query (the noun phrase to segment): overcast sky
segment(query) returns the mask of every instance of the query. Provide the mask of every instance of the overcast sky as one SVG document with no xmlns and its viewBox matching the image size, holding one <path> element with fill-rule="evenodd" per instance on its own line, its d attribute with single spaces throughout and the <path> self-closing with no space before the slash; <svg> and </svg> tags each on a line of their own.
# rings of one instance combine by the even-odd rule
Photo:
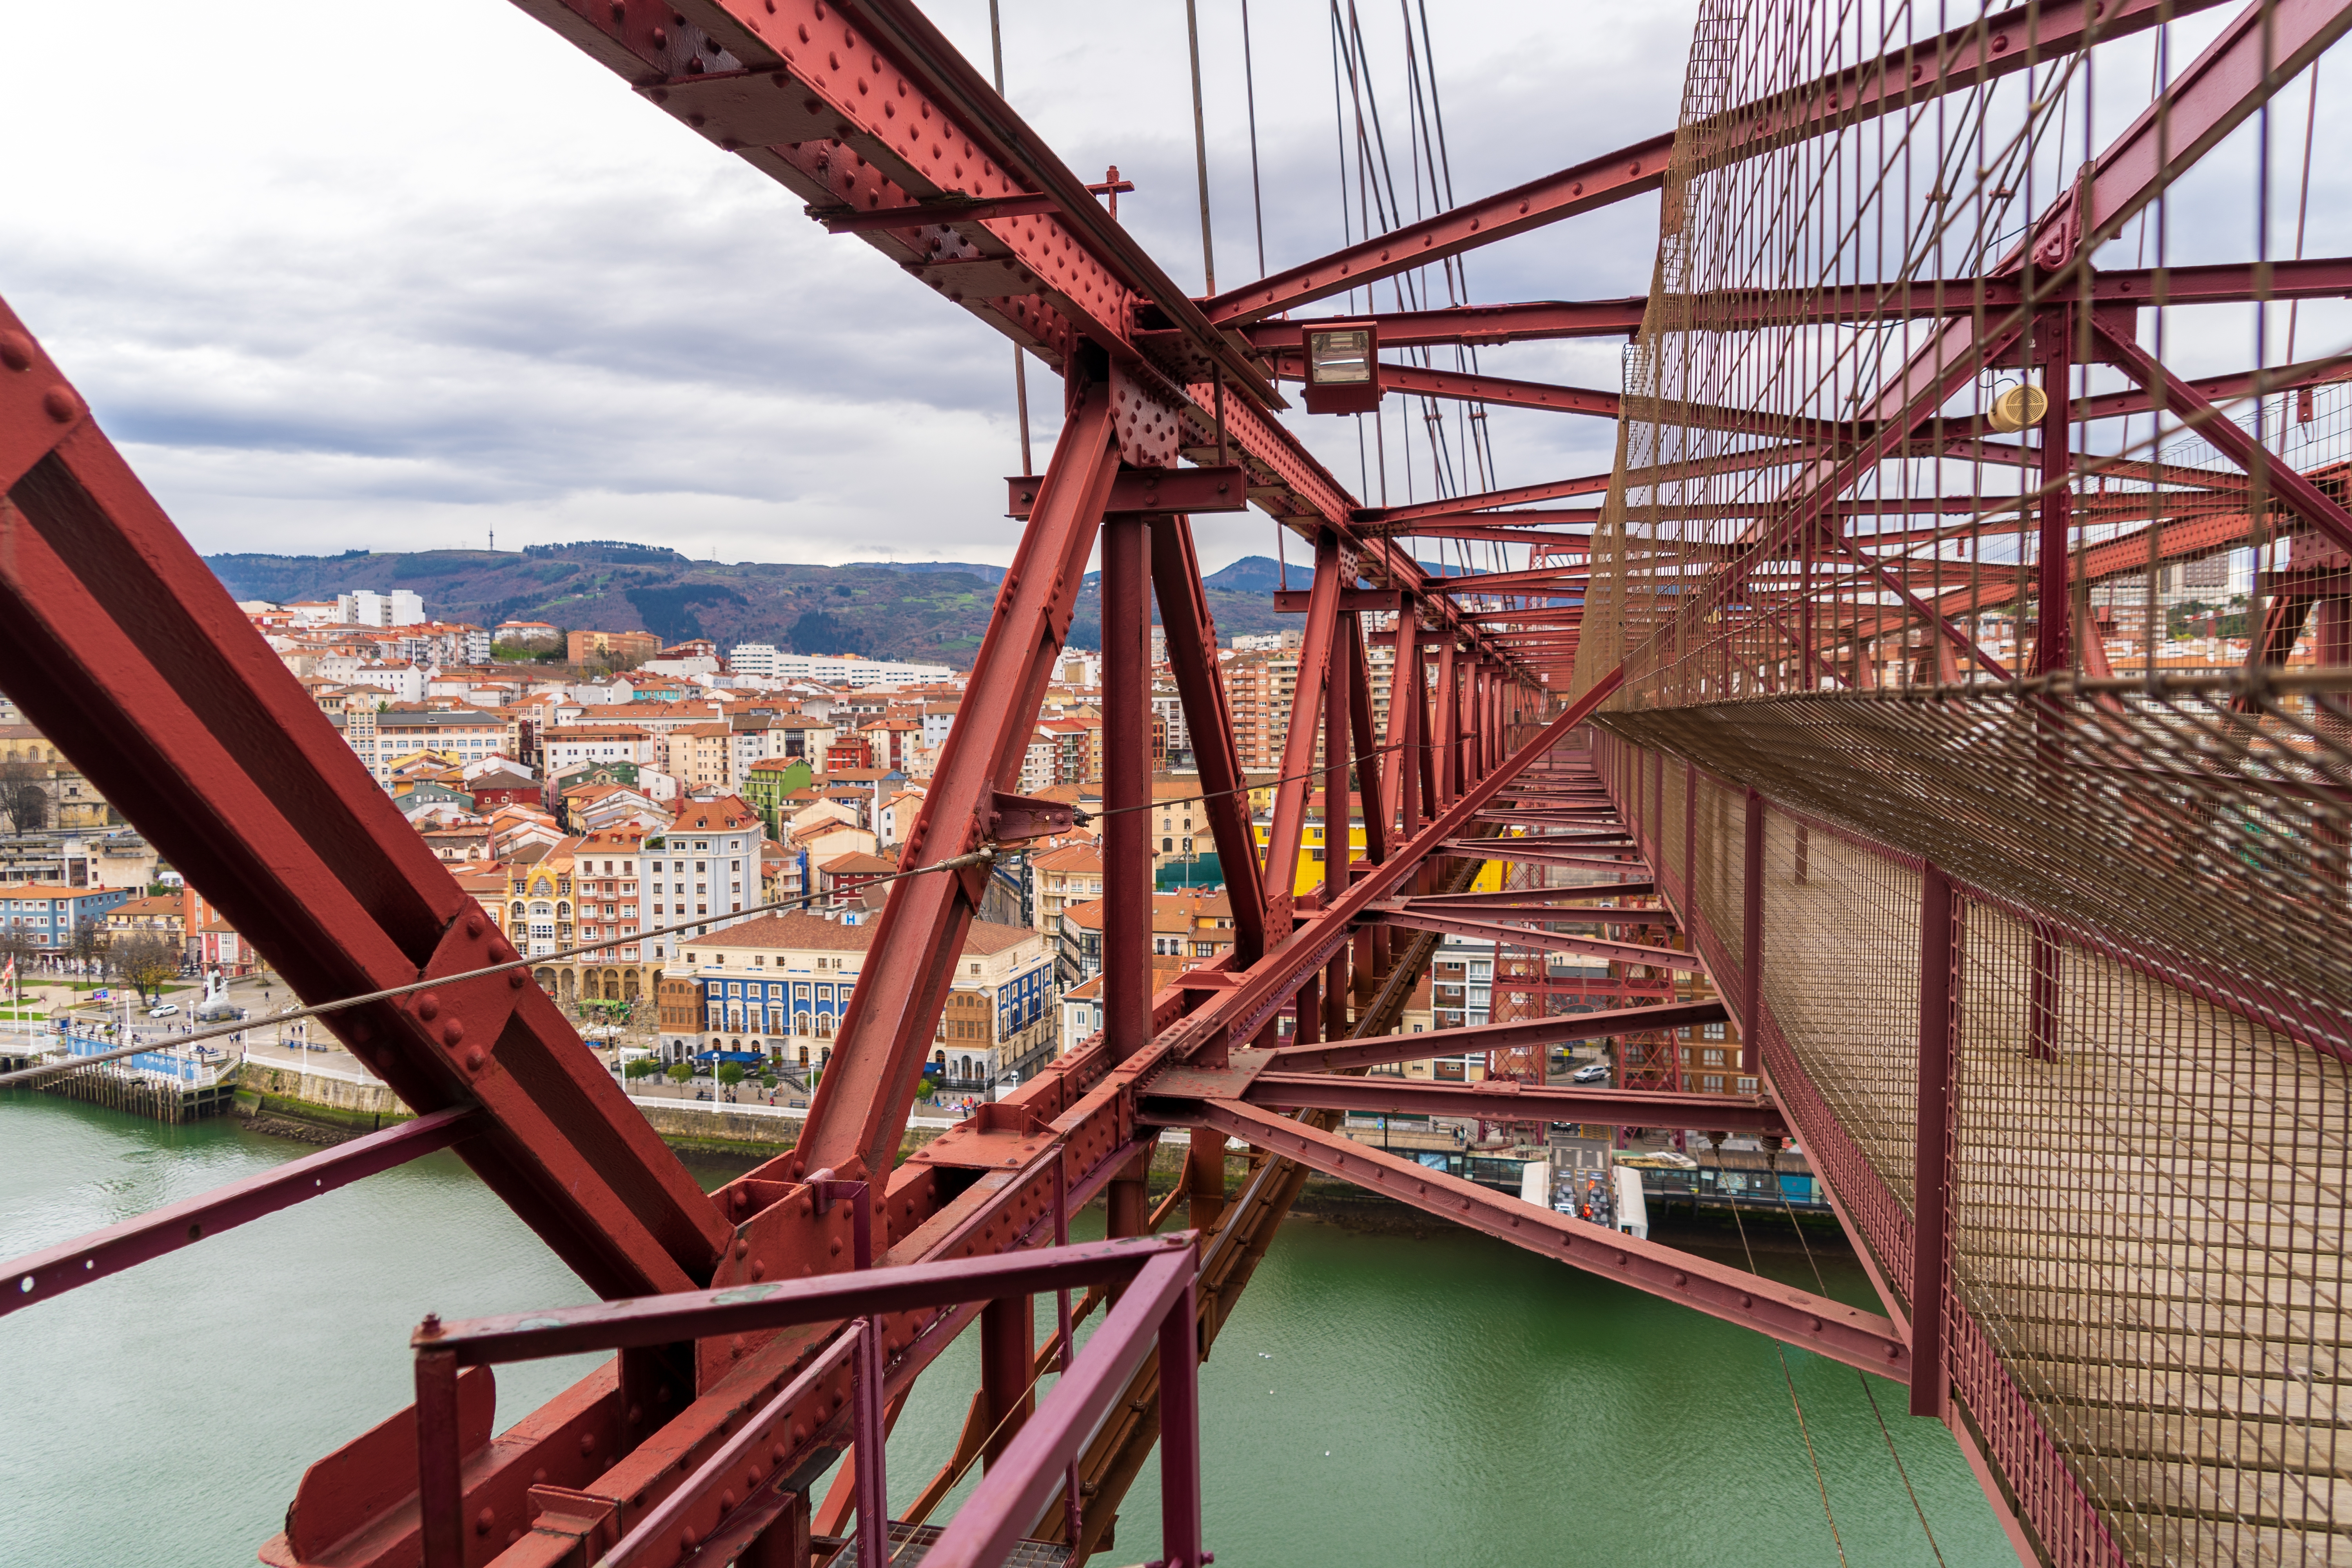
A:
<svg viewBox="0 0 2352 1568">
<path fill-rule="evenodd" d="M 1018 468 L 1008 344 L 854 239 L 824 236 L 788 192 L 712 148 L 503 0 L 411 0 L 394 10 L 341 0 L 251 0 L 230 16 L 182 0 L 121 0 L 105 11 L 101 57 L 86 65 L 43 47 L 0 55 L 0 291 L 44 339 L 198 548 L 328 552 L 622 538 L 730 560 L 1009 559 L 1002 477 Z M 1454 196 L 1465 200 L 1672 128 L 1696 0 L 1409 0 L 1429 8 Z M 1003 0 L 1009 99 L 1085 177 L 1114 163 L 1138 184 L 1120 214 L 1183 287 L 1202 281 L 1182 1 Z M 1279 269 L 1343 241 L 1331 58 L 1324 0 L 1255 0 L 1252 9 L 1266 264 Z M 1486 301 L 1644 293 L 1655 245 L 1656 201 L 1647 197 L 1473 253 L 1469 285 Z M 1200 0 L 1219 284 L 1231 288 L 1258 274 L 1238 0 Z M 1614 431 L 1601 420 L 1497 410 L 1496 483 L 1517 484 L 1606 469 Z M 1431 201 L 1412 193 L 1401 8 L 1358 0 L 1405 216 Z M 1622 349 L 1614 341 L 1516 345 L 1483 355 L 1488 372 L 1616 388 Z M 1381 479 L 1360 463 L 1355 421 L 1287 416 L 1347 483 L 1381 500 Z M 2319 159 L 2312 252 L 2342 254 L 2352 201 L 2344 160 Z M 1273 550 L 1274 524 L 1258 514 L 1199 521 L 1206 565 Z M 2201 340 L 2179 331 L 2168 351 L 2190 375 L 2245 363 L 2243 329 Z M 2244 173 L 2217 157 L 2218 254 L 2245 255 Z M 1404 462 L 1404 411 L 1391 398 L 1389 500 L 1431 494 L 1426 447 Z M 985 71 L 987 0 L 935 0 L 932 14 Z M 1059 413 L 1059 382 L 1032 363 L 1039 464 Z M 52 33 L 54 7 L 0 0 L 10 37 Z M 2320 308 L 2301 351 L 2336 345 L 2340 312 Z M 2300 142 L 2301 84 L 2286 95 L 2282 144 Z M 2176 218 L 2177 260 L 2197 259 L 2199 224 Z"/>
<path fill-rule="evenodd" d="M 50 49 L 16 48 L 0 59 L 0 142 L 19 151 L 0 172 L 0 293 L 45 340 L 152 489 L 201 550 L 325 552 L 625 538 L 732 560 L 1009 559 L 1002 476 L 1018 470 L 1009 346 L 856 240 L 824 236 L 791 195 L 672 121 L 542 26 L 500 0 L 412 0 L 393 10 L 341 0 L 253 0 L 228 16 L 180 0 L 122 0 L 105 11 L 101 58 L 73 67 Z M 1456 196 L 1508 185 L 1673 125 L 1692 4 L 1496 4 L 1430 5 Z M 1181 0 L 1120 5 L 1003 0 L 1008 97 L 1087 177 L 1113 162 L 1139 185 L 1120 214 L 1188 289 L 1202 277 Z M 1341 241 L 1330 53 L 1319 0 L 1257 0 L 1252 8 L 1267 262 L 1278 268 Z M 1473 258 L 1472 287 L 1488 300 L 1643 292 L 1656 229 L 1654 198 Z M 1229 288 L 1256 274 L 1238 0 L 1202 0 L 1219 283 Z M 1496 417 L 1504 483 L 1607 468 L 1611 428 L 1601 421 Z M 1617 385 L 1617 345 L 1519 348 L 1487 368 Z M 1407 97 L 1394 10 L 1365 16 L 1401 182 Z M 1202 520 L 1207 564 L 1273 550 L 1270 521 Z M 986 0 L 940 0 L 931 13 L 985 71 Z M 1308 434 L 1349 484 L 1359 482 L 1353 423 L 1326 419 Z M 1041 465 L 1059 411 L 1059 380 L 1032 374 Z M 54 9 L 0 0 L 10 37 L 48 33 Z"/>
</svg>

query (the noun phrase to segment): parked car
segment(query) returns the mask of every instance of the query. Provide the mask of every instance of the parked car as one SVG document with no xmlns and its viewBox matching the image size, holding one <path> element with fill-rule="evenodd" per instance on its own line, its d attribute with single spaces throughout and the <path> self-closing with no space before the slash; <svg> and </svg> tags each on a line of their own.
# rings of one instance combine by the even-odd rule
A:
<svg viewBox="0 0 2352 1568">
<path fill-rule="evenodd" d="M 1579 1068 L 1570 1077 L 1572 1083 L 1585 1085 L 1606 1082 L 1611 1075 L 1608 1064 L 1596 1062 Z"/>
<path fill-rule="evenodd" d="M 177 1005 L 166 1002 L 149 1009 L 147 1016 L 151 1018 L 160 1018 L 175 1015 L 180 1011 Z"/>
</svg>

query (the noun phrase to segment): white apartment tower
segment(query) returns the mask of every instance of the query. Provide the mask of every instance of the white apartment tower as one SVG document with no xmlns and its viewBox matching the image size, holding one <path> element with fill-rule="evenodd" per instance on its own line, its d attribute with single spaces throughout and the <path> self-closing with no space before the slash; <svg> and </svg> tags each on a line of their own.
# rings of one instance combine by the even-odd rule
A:
<svg viewBox="0 0 2352 1568">
<path fill-rule="evenodd" d="M 423 623 L 425 618 L 422 596 L 414 591 L 394 590 L 387 594 L 366 590 L 355 590 L 337 596 L 337 617 L 340 624 L 382 626 L 412 626 Z"/>
</svg>

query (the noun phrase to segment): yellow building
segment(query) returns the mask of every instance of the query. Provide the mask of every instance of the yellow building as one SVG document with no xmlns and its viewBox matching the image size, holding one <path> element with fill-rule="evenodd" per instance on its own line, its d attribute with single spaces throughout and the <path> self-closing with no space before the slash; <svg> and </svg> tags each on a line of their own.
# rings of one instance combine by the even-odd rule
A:
<svg viewBox="0 0 2352 1568">
<path fill-rule="evenodd" d="M 1324 826 L 1319 809 L 1310 808 L 1297 858 L 1292 887 L 1294 897 L 1323 887 L 1327 849 Z M 1470 890 L 1495 893 L 1502 889 L 1508 868 L 1504 861 L 1483 862 Z M 1351 860 L 1363 858 L 1366 850 L 1365 828 L 1360 815 L 1351 815 L 1349 826 L 1349 851 Z M 1261 862 L 1265 858 L 1271 835 L 1270 817 L 1260 817 L 1253 820 L 1252 829 Z"/>
</svg>

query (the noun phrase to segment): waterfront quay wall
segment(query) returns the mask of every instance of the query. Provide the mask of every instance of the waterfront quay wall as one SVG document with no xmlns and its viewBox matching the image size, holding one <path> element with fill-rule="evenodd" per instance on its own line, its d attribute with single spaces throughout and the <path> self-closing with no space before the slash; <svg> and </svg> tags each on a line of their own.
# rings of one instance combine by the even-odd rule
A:
<svg viewBox="0 0 2352 1568">
<path fill-rule="evenodd" d="M 236 1068 L 188 1062 L 159 1047 L 156 1057 L 165 1070 L 155 1070 L 144 1058 L 90 1062 L 38 1081 L 39 1092 L 86 1101 L 168 1123 L 198 1120 L 227 1111 L 236 1083 Z M 52 1047 L 55 1037 L 45 1034 L 36 1037 L 30 1049 L 18 1043 L 0 1046 L 0 1072 L 62 1065 Z M 85 1040 L 95 1050 L 101 1043 Z"/>
<path fill-rule="evenodd" d="M 235 1111 L 256 1131 L 315 1143 L 334 1143 L 412 1117 L 413 1113 L 386 1085 L 375 1079 L 311 1069 L 308 1073 L 248 1058 L 241 1073 Z M 664 1143 L 684 1152 L 763 1160 L 794 1148 L 804 1122 L 804 1112 L 759 1105 L 629 1097 Z M 903 1156 L 955 1123 L 946 1119 L 915 1118 L 901 1143 Z"/>
<path fill-rule="evenodd" d="M 374 1079 L 311 1069 L 307 1073 L 247 1058 L 236 1096 L 236 1111 L 255 1131 L 326 1145 L 373 1131 L 413 1114 L 386 1086 Z M 663 1142 L 679 1152 L 755 1163 L 792 1150 L 805 1121 L 800 1109 L 631 1095 L 630 1099 Z M 1420 1237 L 1444 1227 L 1443 1222 L 1418 1209 L 1343 1181 L 1310 1173 L 1290 1212 L 1299 1216 L 1362 1232 Z M 1680 1243 L 1705 1248 L 1719 1230 L 1727 1247 L 1737 1221 L 1693 1213 L 1670 1217 L 1661 1205 L 1653 1215 L 1654 1234 L 1671 1233 Z M 1179 1185 L 1189 1146 L 1185 1130 L 1171 1129 L 1154 1150 L 1147 1182 L 1154 1205 Z M 1767 1215 L 1751 1215 L 1737 1240 L 1741 1247 L 1786 1247 L 1797 1233 Z M 901 1159 L 955 1123 L 953 1119 L 916 1117 L 901 1142 Z M 1225 1190 L 1236 1196 L 1248 1179 L 1245 1155 L 1227 1149 Z M 1843 1253 L 1843 1239 L 1832 1223 L 1803 1226 L 1815 1245 Z M 1182 1224 L 1181 1205 L 1170 1223 Z"/>
</svg>

